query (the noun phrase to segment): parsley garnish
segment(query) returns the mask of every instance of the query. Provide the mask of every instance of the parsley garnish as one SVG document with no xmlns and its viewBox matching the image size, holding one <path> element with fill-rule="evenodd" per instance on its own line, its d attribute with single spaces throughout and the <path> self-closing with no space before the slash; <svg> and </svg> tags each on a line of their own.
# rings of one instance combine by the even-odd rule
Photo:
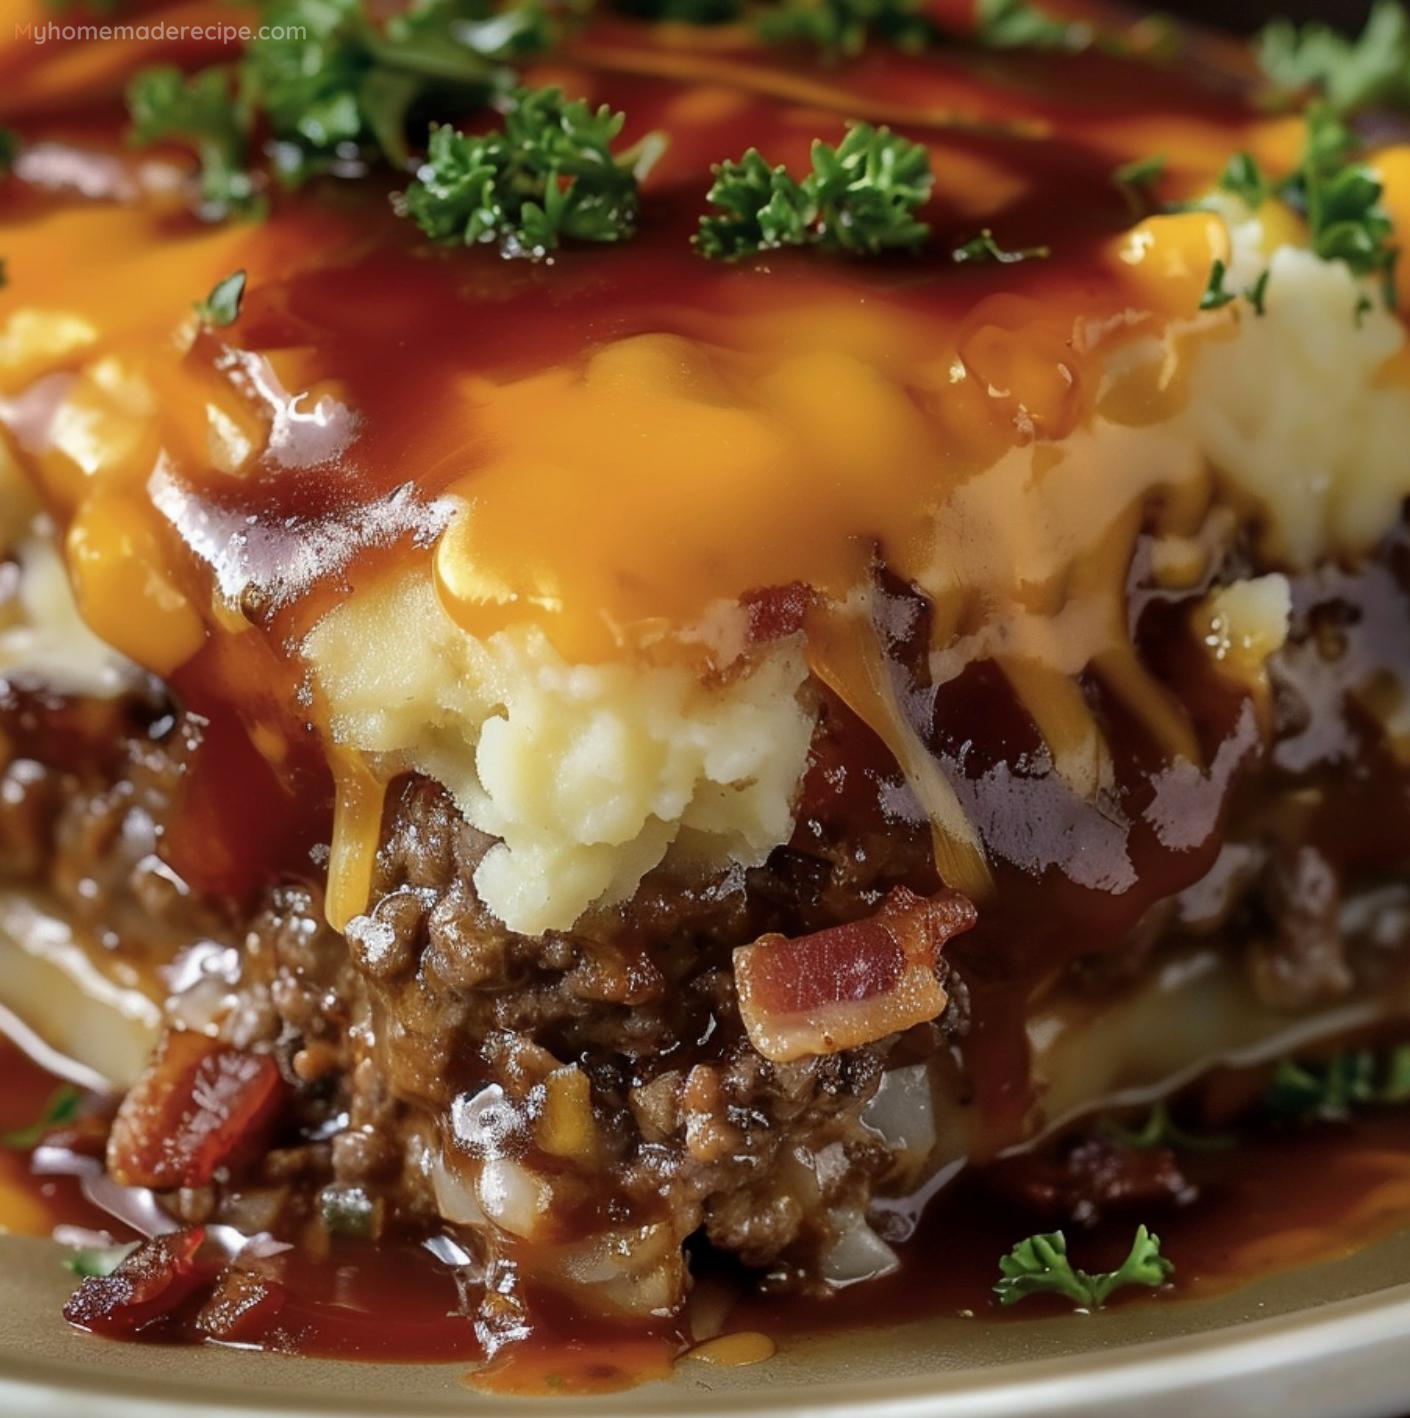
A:
<svg viewBox="0 0 1410 1418">
<path fill-rule="evenodd" d="M 327 1186 L 320 1195 L 320 1215 L 324 1228 L 330 1235 L 363 1239 L 373 1239 L 378 1228 L 377 1205 L 369 1194 L 361 1186 Z"/>
<path fill-rule="evenodd" d="M 1026 0 L 978 0 L 974 34 L 979 43 L 994 49 L 1081 50 L 1089 46 L 1094 38 L 1093 27 L 1084 23 L 1061 21 L 1050 16 Z"/>
<path fill-rule="evenodd" d="M 256 39 L 248 46 L 242 67 L 242 94 L 267 117 L 274 136 L 272 154 L 276 171 L 287 181 L 298 182 L 345 159 L 375 149 L 396 166 L 410 163 L 405 131 L 413 109 L 434 102 L 467 110 L 505 91 L 514 81 L 508 63 L 546 50 L 558 36 L 557 12 L 544 3 L 493 4 L 490 0 L 423 0 L 377 26 L 361 0 L 278 0 L 266 10 L 266 24 L 302 33 L 302 38 Z"/>
<path fill-rule="evenodd" d="M 1199 302 L 1199 309 L 1203 311 L 1219 309 L 1233 301 L 1236 295 L 1225 288 L 1227 268 L 1223 260 L 1216 258 L 1213 262 L 1207 286 Z"/>
<path fill-rule="evenodd" d="M 88 1247 L 79 1249 L 62 1259 L 63 1266 L 74 1274 L 82 1278 L 101 1278 L 111 1275 L 138 1246 L 138 1241 L 103 1247 Z"/>
<path fill-rule="evenodd" d="M 1156 154 L 1123 164 L 1112 172 L 1112 181 L 1125 198 L 1133 214 L 1138 217 L 1145 215 L 1155 207 L 1154 190 L 1164 177 L 1167 164 L 1164 154 Z"/>
<path fill-rule="evenodd" d="M 1326 105 L 1314 105 L 1307 114 L 1307 139 L 1302 167 L 1283 188 L 1288 200 L 1306 214 L 1314 252 L 1324 260 L 1342 260 L 1358 275 L 1381 273 L 1385 278 L 1387 304 L 1393 304 L 1392 270 L 1399 251 L 1392 243 L 1393 223 L 1381 204 L 1382 184 L 1371 169 L 1353 158 L 1357 145 L 1354 136 Z"/>
<path fill-rule="evenodd" d="M 1040 246 L 1007 250 L 997 244 L 990 229 L 984 228 L 977 237 L 952 250 L 951 257 L 957 263 L 994 263 L 1011 264 L 1034 259 L 1045 259 L 1051 255 L 1051 247 Z"/>
<path fill-rule="evenodd" d="M 1218 180 L 1218 186 L 1243 200 L 1250 208 L 1257 209 L 1269 195 L 1271 188 L 1255 159 L 1247 152 L 1238 152 L 1230 157 Z"/>
<path fill-rule="evenodd" d="M 272 34 L 252 40 L 235 68 L 216 67 L 187 78 L 171 67 L 141 71 L 128 91 L 134 142 L 169 140 L 192 146 L 201 159 L 204 215 L 216 218 L 259 210 L 247 161 L 257 119 L 269 133 L 266 151 L 276 176 L 291 186 L 329 169 L 352 170 L 369 156 L 380 155 L 396 166 L 410 166 L 407 126 L 426 107 L 465 112 L 505 93 L 515 82 L 511 62 L 543 51 L 557 39 L 564 9 L 552 0 L 523 0 L 502 6 L 494 0 L 422 0 L 378 25 L 362 0 L 265 0 L 260 17 Z"/>
<path fill-rule="evenodd" d="M 693 243 L 698 251 L 710 259 L 731 260 L 788 246 L 814 246 L 854 254 L 875 254 L 885 250 L 915 248 L 927 238 L 930 228 L 914 216 L 928 199 L 934 181 L 927 149 L 887 130 L 862 123 L 852 125 L 837 147 L 816 140 L 812 147 L 812 171 L 799 182 L 781 165 L 771 167 L 756 149 L 749 149 L 740 160 L 717 164 L 707 200 L 723 212 L 704 215 Z"/>
<path fill-rule="evenodd" d="M 206 324 L 213 327 L 227 327 L 238 318 L 246 284 L 246 274 L 244 270 L 238 270 L 217 283 L 205 299 L 194 305 L 200 319 Z"/>
<path fill-rule="evenodd" d="M 1369 1049 L 1343 1050 L 1322 1064 L 1303 1064 L 1287 1059 L 1280 1061 L 1263 1099 L 1263 1107 L 1277 1122 L 1296 1123 L 1319 1119 L 1344 1119 L 1358 1106 L 1390 1106 L 1410 1102 L 1410 1045 L 1400 1045 L 1381 1057 Z"/>
<path fill-rule="evenodd" d="M 1248 288 L 1245 292 L 1245 296 L 1254 309 L 1256 315 L 1262 318 L 1266 313 L 1266 292 L 1272 269 L 1266 268 L 1259 276 L 1252 287 Z"/>
<path fill-rule="evenodd" d="M 139 145 L 168 141 L 191 147 L 200 159 L 202 211 L 208 218 L 219 219 L 232 215 L 251 215 L 259 210 L 253 180 L 245 168 L 249 119 L 245 106 L 235 95 L 233 77 L 227 69 L 216 67 L 188 77 L 172 66 L 163 66 L 140 71 L 128 87 L 127 100 L 132 123 L 129 140 Z"/>
<path fill-rule="evenodd" d="M 5 128 L 0 128 L 0 176 L 4 175 L 12 169 L 19 152 L 20 142 L 18 135 L 12 130 Z"/>
<path fill-rule="evenodd" d="M 760 11 L 755 26 L 762 37 L 771 42 L 799 42 L 814 45 L 829 57 L 853 57 L 862 52 L 873 37 L 905 52 L 920 52 L 936 40 L 938 29 L 922 11 L 921 0 L 787 0 Z"/>
<path fill-rule="evenodd" d="M 1007 1307 L 1039 1292 L 1061 1294 L 1083 1309 L 1099 1309 L 1116 1290 L 1133 1284 L 1154 1289 L 1164 1284 L 1175 1270 L 1172 1262 L 1161 1256 L 1159 1238 L 1142 1225 L 1137 1228 L 1131 1250 L 1118 1270 L 1094 1275 L 1073 1267 L 1068 1257 L 1065 1237 L 1062 1232 L 1035 1235 L 1019 1243 L 999 1263 L 1002 1278 L 993 1287 L 1000 1304 Z"/>
<path fill-rule="evenodd" d="M 1189 1151 L 1208 1151 L 1225 1150 L 1235 1145 L 1237 1138 L 1227 1134 L 1199 1134 L 1188 1131 L 1175 1120 L 1166 1101 L 1162 1100 L 1153 1105 L 1147 1117 L 1137 1127 L 1125 1127 L 1109 1119 L 1103 1122 L 1102 1129 L 1106 1134 L 1121 1145 L 1139 1150 L 1162 1148 Z"/>
<path fill-rule="evenodd" d="M 540 259 L 565 240 L 612 243 L 631 237 L 636 226 L 638 179 L 660 150 L 660 139 L 653 136 L 618 156 L 610 149 L 625 120 L 605 105 L 594 111 L 583 101 L 566 101 L 558 88 L 531 90 L 519 88 L 509 96 L 502 131 L 470 136 L 447 126 L 432 130 L 427 160 L 397 205 L 435 241 L 466 244 L 497 243 L 503 256 Z"/>
<path fill-rule="evenodd" d="M 1269 22 L 1258 38 L 1256 52 L 1261 69 L 1278 89 L 1291 94 L 1309 89 L 1320 92 L 1335 111 L 1343 115 L 1371 105 L 1410 108 L 1410 16 L 1399 0 L 1377 0 L 1359 38 L 1351 39 L 1325 24 L 1310 23 L 1300 27 L 1285 18 Z"/>
<path fill-rule="evenodd" d="M 82 1094 L 73 1085 L 63 1084 L 50 1095 L 39 1118 L 27 1126 L 0 1134 L 0 1145 L 10 1150 L 25 1151 L 33 1150 L 50 1130 L 73 1121 L 78 1116 L 82 1102 Z"/>
</svg>

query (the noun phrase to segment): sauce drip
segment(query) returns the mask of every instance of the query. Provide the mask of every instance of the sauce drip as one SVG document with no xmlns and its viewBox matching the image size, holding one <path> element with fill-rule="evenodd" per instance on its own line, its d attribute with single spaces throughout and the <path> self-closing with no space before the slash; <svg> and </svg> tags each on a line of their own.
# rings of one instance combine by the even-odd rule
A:
<svg viewBox="0 0 1410 1418">
<path fill-rule="evenodd" d="M 761 1362 L 792 1336 L 875 1328 L 957 1314 L 1005 1324 L 1068 1312 L 1065 1303 L 1041 1296 L 1004 1311 L 992 1302 L 997 1259 L 1019 1239 L 1053 1224 L 1019 1203 L 982 1168 L 967 1172 L 927 1203 L 918 1220 L 900 1209 L 882 1216 L 903 1260 L 899 1272 L 819 1299 L 758 1292 L 753 1279 L 712 1254 L 695 1255 L 696 1291 L 708 1300 L 653 1332 L 618 1327 L 567 1310 L 549 1294 L 535 1297 L 533 1335 L 504 1349 L 470 1376 L 474 1386 L 503 1394 L 588 1394 L 667 1377 L 676 1358 L 731 1365 Z M 1176 1262 L 1173 1295 L 1199 1299 L 1274 1272 L 1349 1255 L 1410 1223 L 1410 1139 L 1403 1108 L 1360 1113 L 1348 1121 L 1242 1132 L 1237 1147 L 1178 1153 L 1185 1186 L 1182 1202 L 1108 1211 L 1093 1229 L 1065 1227 L 1074 1261 L 1090 1271 L 1116 1267 L 1124 1256 L 1135 1220 L 1144 1220 L 1161 1235 L 1163 1253 Z M 411 1239 L 372 1243 L 338 1239 L 315 1251 L 294 1248 L 255 1263 L 260 1274 L 275 1275 L 286 1297 L 278 1320 L 257 1344 L 281 1352 L 384 1362 L 478 1362 L 485 1357 L 464 1308 L 453 1268 Z M 111 1211 L 135 1215 L 134 1203 L 116 1201 L 118 1189 L 86 1196 L 80 1177 L 31 1170 L 27 1153 L 0 1150 L 0 1220 L 11 1233 L 133 1240 L 139 1234 Z M 0 1127 L 25 1127 L 41 1115 L 57 1081 L 0 1035 L 0 1063 L 8 1084 L 0 1106 Z M 1206 1084 L 1209 1096 L 1246 1094 L 1256 1082 L 1235 1073 Z M 1172 1296 L 1122 1290 L 1112 1304 L 1169 1304 Z M 151 1337 L 213 1342 L 177 1325 Z M 691 1342 L 691 1310 L 710 1328 Z M 1302 1179 L 1296 1188 L 1275 1183 L 1288 1175 Z"/>
</svg>

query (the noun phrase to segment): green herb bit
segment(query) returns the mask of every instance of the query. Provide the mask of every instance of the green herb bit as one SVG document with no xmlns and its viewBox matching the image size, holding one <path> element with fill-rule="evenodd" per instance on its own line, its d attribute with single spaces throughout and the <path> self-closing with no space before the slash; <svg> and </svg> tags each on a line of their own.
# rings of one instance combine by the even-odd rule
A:
<svg viewBox="0 0 1410 1418">
<path fill-rule="evenodd" d="M 1312 23 L 1300 26 L 1285 18 L 1272 20 L 1260 33 L 1255 50 L 1259 65 L 1276 90 L 1288 96 L 1310 90 L 1322 94 L 1335 112 L 1344 115 L 1372 106 L 1410 108 L 1410 14 L 1399 0 L 1377 0 L 1359 37 L 1353 39 L 1324 24 Z"/>
<path fill-rule="evenodd" d="M 61 1262 L 66 1269 L 83 1278 L 101 1278 L 111 1275 L 138 1246 L 138 1241 L 111 1246 L 82 1248 L 63 1258 Z"/>
<path fill-rule="evenodd" d="M 74 1121 L 81 1110 L 82 1096 L 78 1089 L 68 1084 L 59 1086 L 50 1096 L 39 1118 L 32 1124 L 0 1134 L 0 1145 L 11 1150 L 32 1151 L 52 1129 Z"/>
<path fill-rule="evenodd" d="M 816 140 L 812 147 L 812 171 L 799 182 L 782 166 L 771 166 L 756 149 L 749 149 L 740 160 L 717 164 L 707 200 L 723 212 L 704 215 L 693 242 L 699 252 L 710 259 L 731 260 L 788 246 L 814 246 L 847 253 L 873 255 L 886 250 L 913 249 L 925 241 L 930 229 L 914 215 L 929 199 L 934 180 L 927 149 L 888 131 L 854 123 L 837 147 Z"/>
<path fill-rule="evenodd" d="M 211 68 L 188 78 L 174 67 L 164 66 L 139 71 L 127 89 L 127 100 L 131 121 L 130 140 L 139 146 L 166 141 L 191 147 L 200 161 L 201 198 L 204 215 L 214 220 L 233 215 L 256 216 L 260 209 L 251 175 L 245 169 L 250 119 L 247 107 L 234 93 L 232 73 L 222 68 Z"/>
<path fill-rule="evenodd" d="M 1239 152 L 1230 157 L 1218 180 L 1219 188 L 1240 198 L 1252 209 L 1258 209 L 1270 194 L 1271 186 L 1263 174 L 1256 160 L 1247 152 Z"/>
<path fill-rule="evenodd" d="M 1007 1307 L 1038 1293 L 1062 1294 L 1080 1308 L 1091 1310 L 1101 1308 L 1115 1291 L 1128 1286 L 1161 1287 L 1174 1272 L 1174 1264 L 1160 1254 L 1160 1239 L 1143 1225 L 1137 1228 L 1131 1249 L 1119 1269 L 1093 1275 L 1071 1266 L 1063 1232 L 1035 1235 L 1019 1243 L 999 1263 L 1001 1278 L 993 1287 L 1000 1304 Z"/>
<path fill-rule="evenodd" d="M 940 35 L 934 23 L 922 12 L 922 0 L 784 0 L 760 11 L 755 23 L 760 36 L 772 43 L 804 43 L 818 48 L 827 58 L 854 57 L 861 53 L 873 38 L 905 52 L 918 53 L 932 45 Z"/>
<path fill-rule="evenodd" d="M 1126 163 L 1115 169 L 1112 174 L 1112 182 L 1123 195 L 1134 216 L 1139 217 L 1146 215 L 1157 206 L 1154 197 L 1155 190 L 1166 174 L 1167 160 L 1164 154 L 1156 154 Z"/>
<path fill-rule="evenodd" d="M 1256 315 L 1262 318 L 1266 313 L 1266 296 L 1268 283 L 1271 275 L 1271 268 L 1266 268 L 1259 276 L 1252 287 L 1245 291 L 1245 296 L 1254 309 Z"/>
<path fill-rule="evenodd" d="M 1109 1119 L 1103 1121 L 1102 1130 L 1108 1137 L 1124 1146 L 1140 1150 L 1163 1148 L 1185 1151 L 1210 1151 L 1227 1150 L 1236 1144 L 1237 1138 L 1227 1134 L 1201 1134 L 1188 1131 L 1174 1119 L 1167 1101 L 1161 1100 L 1152 1106 L 1146 1118 L 1137 1127 L 1125 1127 Z"/>
<path fill-rule="evenodd" d="M 244 270 L 238 270 L 217 283 L 205 299 L 194 306 L 200 319 L 206 324 L 213 327 L 225 327 L 231 325 L 239 316 L 246 284 L 246 274 Z"/>
<path fill-rule="evenodd" d="M 1398 254 L 1392 221 L 1381 204 L 1382 184 L 1371 169 L 1356 159 L 1357 143 L 1351 132 L 1325 104 L 1317 104 L 1308 111 L 1306 145 L 1301 168 L 1283 185 L 1283 195 L 1306 215 L 1314 252 L 1324 260 L 1342 260 L 1358 275 L 1381 274 L 1387 306 L 1394 306 L 1393 270 Z"/>
<path fill-rule="evenodd" d="M 501 6 L 488 0 L 421 0 L 378 27 L 361 0 L 278 0 L 266 9 L 266 25 L 281 28 L 287 38 L 257 38 L 248 47 L 242 68 L 242 95 L 267 118 L 274 137 L 273 162 L 281 178 L 292 185 L 374 147 L 396 166 L 410 165 L 405 129 L 413 111 L 434 101 L 468 109 L 501 95 L 514 81 L 509 63 L 543 52 L 558 39 L 562 8 L 541 0 Z"/>
<path fill-rule="evenodd" d="M 1303 1064 L 1287 1058 L 1279 1062 L 1263 1099 L 1264 1110 L 1278 1123 L 1299 1123 L 1315 1120 L 1344 1120 L 1358 1107 L 1393 1106 L 1410 1102 L 1410 1045 L 1400 1045 L 1380 1057 L 1371 1049 L 1343 1050 L 1322 1064 Z"/>
<path fill-rule="evenodd" d="M 981 44 L 992 49 L 1021 49 L 1078 51 L 1090 47 L 1095 37 L 1092 25 L 1055 19 L 1026 0 L 979 0 L 976 13 L 974 37 Z"/>
<path fill-rule="evenodd" d="M 1052 249 L 1046 245 L 1008 250 L 998 246 L 990 229 L 985 228 L 974 238 L 951 251 L 952 260 L 959 264 L 980 263 L 993 263 L 1012 264 L 1032 260 L 1049 258 Z"/>
<path fill-rule="evenodd" d="M 518 89 L 510 94 L 502 131 L 472 136 L 444 126 L 432 131 L 427 160 L 397 206 L 435 241 L 467 244 L 496 243 L 504 256 L 541 259 L 566 240 L 614 244 L 630 237 L 636 228 L 639 182 L 663 148 L 657 134 L 617 155 L 611 149 L 625 118 L 604 105 L 594 111 L 583 101 L 567 101 L 558 89 Z"/>
<path fill-rule="evenodd" d="M 1226 264 L 1221 260 L 1216 258 L 1213 262 L 1208 283 L 1199 303 L 1199 310 L 1206 311 L 1220 309 L 1231 302 L 1236 298 L 1234 293 L 1226 289 L 1225 283 L 1227 272 Z"/>
<path fill-rule="evenodd" d="M 320 1213 L 324 1228 L 331 1235 L 354 1239 L 374 1239 L 379 1228 L 376 1202 L 363 1188 L 354 1186 L 328 1186 L 320 1194 Z"/>
<path fill-rule="evenodd" d="M 4 176 L 12 169 L 20 151 L 21 144 L 18 134 L 7 128 L 0 128 L 0 176 Z"/>
</svg>

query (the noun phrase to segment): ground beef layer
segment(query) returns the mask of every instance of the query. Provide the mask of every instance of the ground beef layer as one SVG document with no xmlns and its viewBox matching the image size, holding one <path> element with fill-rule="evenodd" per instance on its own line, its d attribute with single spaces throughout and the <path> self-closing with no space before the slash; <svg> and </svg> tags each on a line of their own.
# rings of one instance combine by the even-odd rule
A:
<svg viewBox="0 0 1410 1418">
<path fill-rule="evenodd" d="M 308 1239 L 333 1229 L 365 1234 L 454 1223 L 490 1297 L 481 1321 L 506 1333 L 518 1323 L 515 1276 L 594 1287 L 622 1307 L 673 1305 L 682 1290 L 681 1245 L 695 1235 L 782 1285 L 824 1286 L 856 1241 L 872 1195 L 915 1182 L 865 1112 L 887 1068 L 930 1060 L 952 1100 L 966 1098 L 965 1064 L 976 1008 L 966 970 L 946 969 L 950 1003 L 939 1019 L 843 1052 L 776 1064 L 752 1048 L 736 1001 L 731 952 L 770 931 L 793 937 L 870 916 L 894 887 L 935 891 L 928 836 L 884 752 L 844 708 L 824 695 L 797 834 L 762 867 L 705 878 L 659 869 L 630 903 L 537 939 L 510 933 L 477 902 L 471 875 L 491 842 L 465 823 L 436 783 L 404 777 L 389 795 L 370 909 L 339 936 L 324 923 L 317 856 L 243 903 L 194 892 L 168 864 L 163 847 L 206 725 L 152 688 L 119 701 L 64 701 L 13 685 L 0 703 L 6 762 L 0 782 L 0 868 L 9 879 L 52 891 L 94 946 L 169 972 L 171 1024 L 217 1041 L 194 1052 L 164 1048 L 115 1136 L 117 1173 L 156 1185 L 175 1214 Z M 1327 712 L 1328 665 L 1358 653 L 1355 615 L 1328 638 L 1329 608 L 1355 601 L 1333 573 L 1305 593 L 1295 637 L 1273 666 L 1272 753 L 1231 795 L 1222 847 L 1198 882 L 1156 899 L 1116 949 L 1077 951 L 1061 968 L 1061 988 L 1112 993 L 1189 939 L 1217 940 L 1273 1006 L 1295 1012 L 1332 1001 L 1390 969 L 1406 939 L 1405 871 L 1347 867 L 1287 823 L 1290 807 L 1343 776 L 1353 807 L 1368 769 L 1306 747 L 1313 729 L 1341 752 L 1366 732 L 1342 704 Z M 225 1088 L 234 1122 L 217 1155 L 206 1141 L 174 1169 L 157 1136 L 182 1131 L 172 1098 L 196 1074 Z"/>
</svg>

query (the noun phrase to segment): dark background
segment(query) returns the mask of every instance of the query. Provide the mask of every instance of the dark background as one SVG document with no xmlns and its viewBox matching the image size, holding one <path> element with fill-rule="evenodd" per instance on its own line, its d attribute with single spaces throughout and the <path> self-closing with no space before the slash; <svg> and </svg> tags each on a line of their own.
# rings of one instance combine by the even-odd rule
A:
<svg viewBox="0 0 1410 1418">
<path fill-rule="evenodd" d="M 1370 8 L 1370 0 L 1175 0 L 1167 5 L 1154 6 L 1224 28 L 1253 30 L 1275 16 L 1284 16 L 1296 20 L 1321 19 L 1349 28 L 1359 28 Z"/>
</svg>

